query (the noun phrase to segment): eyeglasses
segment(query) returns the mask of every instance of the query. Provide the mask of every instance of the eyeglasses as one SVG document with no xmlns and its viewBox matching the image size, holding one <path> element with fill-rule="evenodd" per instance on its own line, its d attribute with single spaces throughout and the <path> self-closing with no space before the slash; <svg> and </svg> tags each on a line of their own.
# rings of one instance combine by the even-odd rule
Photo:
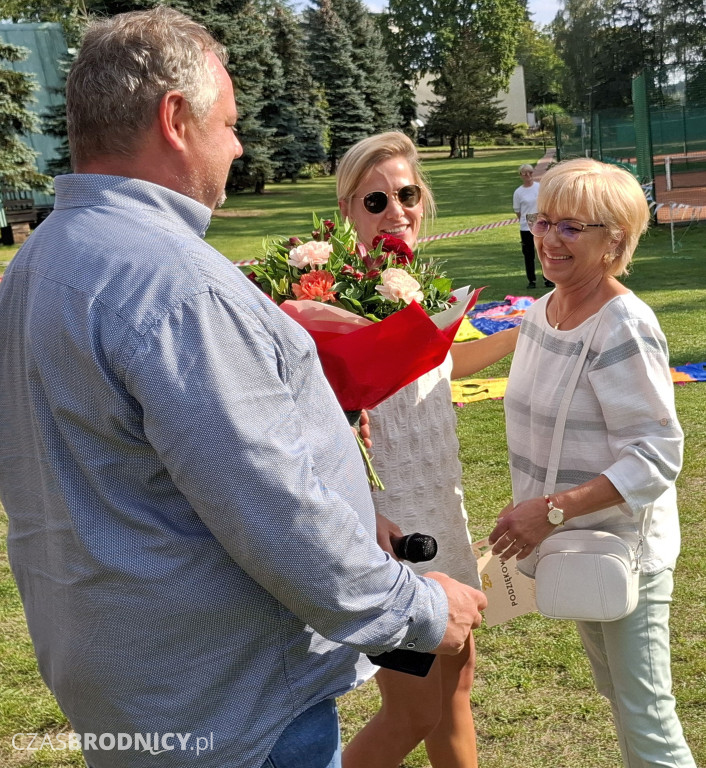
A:
<svg viewBox="0 0 706 768">
<path fill-rule="evenodd" d="M 561 220 L 557 222 L 551 222 L 546 218 L 535 213 L 526 216 L 530 231 L 536 237 L 545 237 L 549 232 L 552 226 L 556 227 L 557 235 L 563 240 L 570 242 L 576 241 L 583 232 L 588 228 L 604 228 L 605 224 L 588 224 L 573 220 Z"/>
<path fill-rule="evenodd" d="M 398 190 L 392 193 L 391 196 L 396 198 L 401 205 L 406 208 L 413 208 L 420 202 L 422 194 L 420 186 L 415 184 L 411 184 L 402 187 Z M 362 199 L 365 209 L 372 214 L 378 214 L 383 212 L 386 208 L 388 204 L 390 195 L 382 191 L 376 191 L 368 194 L 361 198 L 354 199 Z"/>
</svg>

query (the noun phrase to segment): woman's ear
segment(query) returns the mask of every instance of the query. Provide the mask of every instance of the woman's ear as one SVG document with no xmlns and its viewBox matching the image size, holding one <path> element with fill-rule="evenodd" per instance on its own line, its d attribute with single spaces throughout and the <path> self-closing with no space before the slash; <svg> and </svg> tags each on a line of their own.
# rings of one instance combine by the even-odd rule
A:
<svg viewBox="0 0 706 768">
<path fill-rule="evenodd" d="M 626 234 L 624 230 L 620 230 L 617 234 L 611 236 L 610 244 L 611 250 L 614 250 L 625 240 Z"/>
<path fill-rule="evenodd" d="M 347 200 L 343 199 L 338 200 L 339 209 L 344 219 L 349 217 L 349 204 Z"/>
</svg>

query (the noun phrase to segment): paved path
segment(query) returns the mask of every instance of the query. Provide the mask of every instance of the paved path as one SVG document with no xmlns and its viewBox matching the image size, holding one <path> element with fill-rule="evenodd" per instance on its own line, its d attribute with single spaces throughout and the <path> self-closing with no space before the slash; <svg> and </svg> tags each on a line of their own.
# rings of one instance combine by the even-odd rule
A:
<svg viewBox="0 0 706 768">
<path fill-rule="evenodd" d="M 540 180 L 541 178 L 549 167 L 555 160 L 556 152 L 556 148 L 548 148 L 545 154 L 535 167 L 534 180 Z"/>
</svg>

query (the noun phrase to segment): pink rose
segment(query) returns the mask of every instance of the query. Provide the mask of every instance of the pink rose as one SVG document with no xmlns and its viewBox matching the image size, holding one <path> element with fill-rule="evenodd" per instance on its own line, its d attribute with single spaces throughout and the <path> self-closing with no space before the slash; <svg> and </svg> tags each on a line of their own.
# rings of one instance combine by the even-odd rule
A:
<svg viewBox="0 0 706 768">
<path fill-rule="evenodd" d="M 378 285 L 375 289 L 382 295 L 384 299 L 392 302 L 403 301 L 408 305 L 413 301 L 421 302 L 424 297 L 419 282 L 404 270 L 395 268 L 389 268 L 382 273 L 382 285 Z"/>
<path fill-rule="evenodd" d="M 288 263 L 298 269 L 303 269 L 308 266 L 319 266 L 327 263 L 333 248 L 332 244 L 325 242 L 311 241 L 290 249 L 289 254 Z"/>
</svg>

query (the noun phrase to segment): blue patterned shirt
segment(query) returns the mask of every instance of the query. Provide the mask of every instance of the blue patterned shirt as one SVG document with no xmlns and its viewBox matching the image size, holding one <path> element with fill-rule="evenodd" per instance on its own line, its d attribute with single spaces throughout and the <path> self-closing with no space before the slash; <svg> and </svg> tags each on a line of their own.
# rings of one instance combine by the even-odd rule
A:
<svg viewBox="0 0 706 768">
<path fill-rule="evenodd" d="M 123 177 L 73 175 L 56 178 L 56 208 L 16 255 L 0 286 L 0 496 L 10 519 L 9 552 L 43 677 L 79 734 L 132 734 L 133 748 L 94 749 L 85 755 L 93 768 L 259 767 L 282 730 L 293 718 L 319 700 L 344 694 L 371 672 L 361 652 L 378 653 L 403 644 L 429 651 L 440 642 L 446 627 L 447 603 L 441 587 L 388 558 L 375 544 L 373 506 L 355 440 L 323 375 L 310 337 L 203 240 L 211 212 L 195 201 L 159 186 Z M 135 734 L 191 733 L 191 741 L 166 740 L 167 751 L 135 749 Z M 210 739 L 200 753 L 194 751 L 195 738 Z"/>
</svg>

